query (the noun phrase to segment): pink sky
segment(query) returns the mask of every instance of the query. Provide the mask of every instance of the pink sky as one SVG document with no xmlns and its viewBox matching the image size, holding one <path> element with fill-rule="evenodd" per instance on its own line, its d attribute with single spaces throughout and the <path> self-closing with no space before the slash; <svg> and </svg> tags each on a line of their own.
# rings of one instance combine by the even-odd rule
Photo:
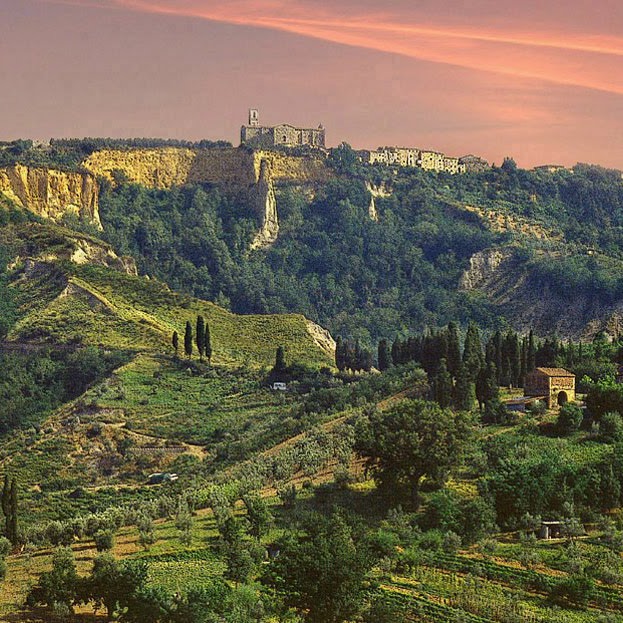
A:
<svg viewBox="0 0 623 623">
<path fill-rule="evenodd" d="M 438 149 L 457 156 L 472 152 L 498 163 L 509 154 L 521 164 L 592 162 L 623 169 L 623 3 L 607 0 L 569 0 L 565 3 L 506 0 L 435 1 L 431 0 L 226 0 L 0 0 L 0 139 L 99 136 L 152 136 L 195 139 L 226 139 L 236 144 L 249 107 L 257 107 L 265 124 L 285 122 L 306 126 L 326 125 L 329 145 L 345 140 L 358 148 L 397 144 Z"/>
</svg>

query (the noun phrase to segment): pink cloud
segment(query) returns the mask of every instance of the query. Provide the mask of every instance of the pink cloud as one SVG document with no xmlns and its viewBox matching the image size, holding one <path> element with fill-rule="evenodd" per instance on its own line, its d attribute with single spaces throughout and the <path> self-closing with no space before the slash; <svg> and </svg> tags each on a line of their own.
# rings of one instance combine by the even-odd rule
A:
<svg viewBox="0 0 623 623">
<path fill-rule="evenodd" d="M 534 28 L 529 18 L 501 26 L 482 14 L 478 27 L 471 24 L 448 24 L 448 19 L 423 14 L 415 8 L 402 8 L 398 10 L 362 11 L 339 1 L 330 7 L 306 0 L 230 0 L 224 3 L 198 0 L 52 0 L 86 6 L 120 8 L 149 13 L 191 17 L 238 25 L 272 29 L 346 45 L 406 56 L 411 58 L 511 76 L 542 80 L 552 83 L 576 86 L 623 95 L 623 75 L 620 71 L 620 58 L 623 54 L 623 38 L 596 32 L 582 32 L 580 23 L 571 31 L 564 32 L 555 23 Z"/>
</svg>

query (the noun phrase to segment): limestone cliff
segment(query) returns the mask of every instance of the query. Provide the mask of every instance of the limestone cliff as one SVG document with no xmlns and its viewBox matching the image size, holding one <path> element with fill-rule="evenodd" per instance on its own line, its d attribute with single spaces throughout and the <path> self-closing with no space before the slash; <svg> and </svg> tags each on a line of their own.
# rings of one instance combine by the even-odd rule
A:
<svg viewBox="0 0 623 623">
<path fill-rule="evenodd" d="M 321 155 L 296 156 L 274 151 L 251 151 L 247 149 L 226 147 L 199 149 L 169 148 L 114 150 L 102 150 L 93 153 L 83 162 L 83 166 L 95 175 L 106 178 L 114 184 L 121 174 L 127 180 L 151 188 L 167 189 L 189 183 L 207 183 L 225 186 L 234 185 L 248 189 L 260 216 L 261 226 L 251 245 L 252 250 L 266 247 L 277 240 L 279 228 L 275 186 L 281 184 L 294 184 L 302 186 L 325 181 L 333 175 Z"/>
<path fill-rule="evenodd" d="M 303 184 L 325 181 L 332 175 L 321 156 L 292 156 L 281 152 L 263 151 L 250 151 L 245 149 L 228 147 L 199 149 L 169 148 L 115 150 L 102 150 L 93 153 L 83 162 L 83 166 L 95 175 L 104 177 L 114 182 L 115 172 L 120 172 L 130 181 L 152 188 L 166 189 L 188 183 L 200 183 L 252 185 L 260 180 L 262 162 L 269 161 L 273 180 L 277 183 L 292 183 Z"/>
<path fill-rule="evenodd" d="M 260 215 L 261 221 L 261 226 L 252 243 L 250 248 L 253 250 L 264 248 L 270 245 L 276 241 L 278 236 L 279 228 L 276 199 L 271 168 L 272 164 L 270 160 L 263 160 L 261 164 L 259 178 L 255 190 L 257 209 Z"/>
<path fill-rule="evenodd" d="M 20 206 L 41 216 L 56 220 L 68 213 L 74 213 L 101 228 L 98 207 L 98 185 L 93 176 L 85 173 L 67 172 L 42 168 L 35 168 L 17 164 L 0 169 L 0 192 Z"/>
</svg>

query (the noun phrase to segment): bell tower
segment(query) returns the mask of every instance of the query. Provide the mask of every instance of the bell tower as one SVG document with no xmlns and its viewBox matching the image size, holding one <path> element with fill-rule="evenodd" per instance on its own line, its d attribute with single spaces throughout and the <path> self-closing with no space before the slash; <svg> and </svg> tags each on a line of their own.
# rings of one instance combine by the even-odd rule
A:
<svg viewBox="0 0 623 623">
<path fill-rule="evenodd" d="M 256 109 L 249 109 L 249 121 L 248 125 L 254 127 L 259 126 L 259 111 Z"/>
</svg>

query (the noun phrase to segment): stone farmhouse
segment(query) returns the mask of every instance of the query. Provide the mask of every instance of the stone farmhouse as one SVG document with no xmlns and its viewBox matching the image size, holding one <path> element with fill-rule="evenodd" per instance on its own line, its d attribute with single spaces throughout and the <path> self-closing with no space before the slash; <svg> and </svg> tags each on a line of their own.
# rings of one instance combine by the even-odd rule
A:
<svg viewBox="0 0 623 623">
<path fill-rule="evenodd" d="M 544 401 L 549 409 L 557 406 L 561 406 L 567 402 L 575 400 L 575 375 L 567 370 L 560 368 L 548 368 L 540 367 L 526 375 L 524 386 L 524 395 L 527 397 L 535 397 Z"/>
<path fill-rule="evenodd" d="M 262 126 L 259 122 L 259 113 L 257 109 L 249 109 L 248 125 L 241 126 L 241 143 L 256 148 L 270 149 L 278 146 L 291 147 L 307 146 L 312 148 L 325 149 L 325 128 L 320 124 L 317 129 L 303 128 L 297 128 L 288 124 L 282 124 L 274 126 Z"/>
</svg>

